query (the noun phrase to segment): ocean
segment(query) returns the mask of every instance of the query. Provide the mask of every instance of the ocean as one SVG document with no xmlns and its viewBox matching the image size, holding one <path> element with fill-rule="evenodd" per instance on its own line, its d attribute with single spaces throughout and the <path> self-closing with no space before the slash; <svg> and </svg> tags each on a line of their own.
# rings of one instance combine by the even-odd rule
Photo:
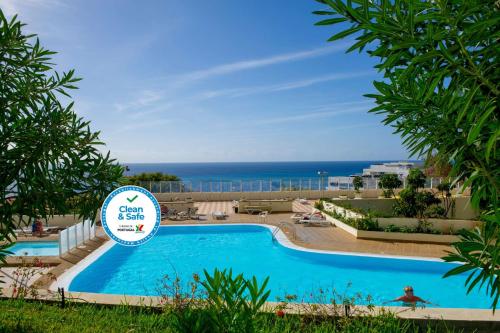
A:
<svg viewBox="0 0 500 333">
<path fill-rule="evenodd" d="M 130 170 L 125 175 L 132 175 L 144 172 L 161 172 L 175 175 L 188 182 L 213 181 L 265 180 L 274 179 L 299 179 L 318 178 L 318 171 L 326 171 L 328 176 L 348 176 L 354 174 L 361 173 L 363 169 L 368 167 L 372 164 L 382 163 L 391 161 L 326 161 L 312 162 L 240 162 L 210 163 L 154 163 L 150 164 L 140 163 L 136 163 L 126 164 Z"/>
</svg>

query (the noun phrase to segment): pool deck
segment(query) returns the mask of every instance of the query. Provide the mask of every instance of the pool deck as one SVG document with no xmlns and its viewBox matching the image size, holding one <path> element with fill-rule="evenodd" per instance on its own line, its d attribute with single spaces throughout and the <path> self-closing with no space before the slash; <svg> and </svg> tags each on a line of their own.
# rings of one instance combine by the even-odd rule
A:
<svg viewBox="0 0 500 333">
<path fill-rule="evenodd" d="M 193 220 L 177 221 L 163 220 L 162 225 L 226 224 L 250 223 L 255 224 L 264 224 L 277 227 L 281 222 L 288 222 L 281 228 L 283 232 L 292 243 L 300 247 L 316 250 L 396 256 L 436 258 L 440 258 L 453 249 L 446 245 L 421 243 L 369 240 L 357 239 L 350 234 L 337 227 L 315 227 L 292 223 L 291 216 L 295 212 L 307 213 L 313 211 L 314 201 L 309 201 L 305 204 L 298 201 L 293 201 L 293 212 L 285 213 L 269 214 L 265 220 L 256 215 L 242 214 L 237 214 L 233 212 L 231 201 L 220 201 L 218 202 L 196 202 L 194 207 L 198 207 L 198 213 L 208 215 L 206 220 Z M 58 277 L 104 244 L 109 239 L 99 226 L 96 230 L 97 237 L 76 248 L 65 254 L 62 258 L 56 257 L 41 257 L 42 262 L 53 267 L 51 273 Z M 7 257 L 7 266 L 16 266 L 34 259 L 28 259 L 20 257 Z M 52 235 L 45 237 L 22 237 L 18 241 L 41 241 L 56 240 L 58 235 Z M 217 211 L 224 212 L 229 216 L 223 220 L 216 220 L 211 217 L 211 213 Z M 49 287 L 51 281 L 42 279 L 39 283 L 44 287 Z"/>
<path fill-rule="evenodd" d="M 277 226 L 282 222 L 288 222 L 282 230 L 290 242 L 300 247 L 311 249 L 385 255 L 436 258 L 442 257 L 446 251 L 451 251 L 450 247 L 446 245 L 403 242 L 359 240 L 337 227 L 308 227 L 297 224 L 292 224 L 291 213 L 269 214 L 266 220 L 259 220 L 258 215 L 235 214 L 229 201 L 220 202 L 195 202 L 199 214 L 207 214 L 207 220 L 197 221 L 193 220 L 179 221 L 163 220 L 162 225 L 224 224 L 247 223 Z M 479 323 L 495 330 L 500 327 L 500 312 L 493 314 L 490 310 L 472 309 L 419 308 L 415 309 L 403 307 L 384 307 L 384 309 L 396 313 L 399 317 L 420 320 L 442 319 L 462 323 L 458 326 L 473 327 Z M 43 258 L 44 262 L 54 265 L 51 271 L 56 277 L 60 276 L 103 245 L 109 240 L 101 228 L 96 228 L 97 237 L 60 258 L 54 257 Z M 104 304 L 120 304 L 158 306 L 158 297 L 143 297 L 119 295 L 84 293 L 68 293 L 67 296 L 76 298 L 81 301 Z M 48 291 L 53 281 L 46 278 L 42 278 L 37 281 L 46 299 L 58 299 L 54 291 Z M 293 212 L 311 212 L 313 208 L 313 200 L 304 205 L 295 200 L 293 204 Z M 290 313 L 303 313 L 303 304 L 289 304 L 286 311 Z M 227 213 L 228 217 L 222 221 L 211 218 L 211 212 L 220 211 Z M 265 311 L 274 311 L 279 303 L 267 302 Z M 29 237 L 29 240 L 50 240 L 46 238 Z M 19 257 L 12 257 L 9 261 L 18 261 Z M 380 307 L 375 307 L 375 312 L 382 311 Z M 3 294 L 8 296 L 8 287 Z"/>
<path fill-rule="evenodd" d="M 306 226 L 299 224 L 295 224 L 283 230 L 294 244 L 311 249 L 348 252 L 367 253 L 387 255 L 440 258 L 446 255 L 446 251 L 453 251 L 449 245 L 409 242 L 384 241 L 357 239 L 350 234 L 339 228 L 335 227 L 316 227 Z M 180 221 L 174 221 L 166 220 L 162 221 L 162 225 L 196 224 L 203 224 L 260 223 L 277 226 L 282 222 L 287 222 L 292 225 L 291 215 L 296 212 L 308 213 L 313 211 L 314 201 L 310 201 L 306 204 L 302 204 L 297 201 L 293 202 L 293 213 L 285 213 L 269 214 L 265 221 L 260 219 L 257 215 L 241 214 L 234 213 L 232 207 L 232 203 L 228 201 L 222 201 L 220 202 L 196 202 L 194 207 L 198 207 L 198 213 L 207 215 L 207 220 L 197 221 L 192 220 Z M 229 216 L 223 220 L 215 220 L 211 217 L 211 213 L 216 211 L 224 212 Z"/>
</svg>

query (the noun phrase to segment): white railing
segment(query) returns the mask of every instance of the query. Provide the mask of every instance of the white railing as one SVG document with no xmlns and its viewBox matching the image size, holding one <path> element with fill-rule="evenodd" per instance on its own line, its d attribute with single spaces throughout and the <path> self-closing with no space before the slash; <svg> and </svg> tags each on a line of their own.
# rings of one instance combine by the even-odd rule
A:
<svg viewBox="0 0 500 333">
<path fill-rule="evenodd" d="M 89 219 L 69 227 L 66 229 L 59 232 L 59 257 L 66 253 L 89 240 L 95 238 L 95 226 Z"/>
<path fill-rule="evenodd" d="M 353 190 L 353 177 L 346 176 L 344 177 L 330 177 L 279 179 L 259 179 L 255 180 L 247 179 L 243 180 L 201 181 L 142 181 L 136 184 L 143 187 L 154 193 L 162 193 L 205 192 L 209 193 L 220 192 L 271 192 L 294 191 L 313 191 L 336 190 Z M 375 178 L 363 178 L 363 189 L 379 189 L 379 179 Z M 428 178 L 425 187 L 428 188 L 436 188 L 438 184 L 442 182 L 442 178 Z M 401 187 L 405 186 L 404 180 Z"/>
</svg>

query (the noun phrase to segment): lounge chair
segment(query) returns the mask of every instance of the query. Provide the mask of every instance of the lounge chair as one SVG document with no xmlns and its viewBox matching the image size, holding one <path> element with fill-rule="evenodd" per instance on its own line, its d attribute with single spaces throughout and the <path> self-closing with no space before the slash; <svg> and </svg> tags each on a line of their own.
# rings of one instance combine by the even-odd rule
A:
<svg viewBox="0 0 500 333">
<path fill-rule="evenodd" d="M 196 220 L 206 220 L 206 214 L 199 214 L 198 211 L 198 207 L 193 207 L 195 208 L 188 208 L 188 211 L 189 219 Z"/>
<path fill-rule="evenodd" d="M 299 223 L 310 226 L 311 225 L 331 225 L 331 222 L 327 220 L 326 219 L 321 213 L 314 213 L 307 216 L 303 216 L 305 217 L 297 223 Z"/>
<path fill-rule="evenodd" d="M 177 214 L 177 220 L 186 220 L 190 218 L 190 215 L 188 211 L 182 211 L 178 213 Z"/>
<path fill-rule="evenodd" d="M 177 210 L 175 209 L 169 209 L 167 215 L 167 219 L 172 220 L 177 220 Z"/>
<path fill-rule="evenodd" d="M 331 222 L 323 218 L 310 218 L 312 219 L 302 220 L 299 222 L 305 225 L 303 226 L 316 226 L 314 225 L 323 226 L 331 226 L 332 224 Z"/>
<path fill-rule="evenodd" d="M 213 212 L 212 211 L 212 215 L 211 213 L 213 219 L 218 220 L 224 220 L 227 216 L 225 212 L 217 211 Z"/>
<path fill-rule="evenodd" d="M 304 217 L 308 216 L 311 214 L 301 213 L 295 213 L 290 217 L 294 222 L 295 223 L 300 223 L 301 220 L 305 218 Z"/>
</svg>

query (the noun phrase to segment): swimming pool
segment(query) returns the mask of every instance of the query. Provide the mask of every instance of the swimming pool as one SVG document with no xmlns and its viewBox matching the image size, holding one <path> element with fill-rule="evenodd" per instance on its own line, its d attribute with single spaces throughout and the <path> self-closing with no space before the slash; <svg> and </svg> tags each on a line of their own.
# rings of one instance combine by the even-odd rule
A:
<svg viewBox="0 0 500 333">
<path fill-rule="evenodd" d="M 442 275 L 456 265 L 435 260 L 425 260 L 393 258 L 374 256 L 325 253 L 290 248 L 291 244 L 281 232 L 279 236 L 280 242 L 272 241 L 271 228 L 257 225 L 163 226 L 152 240 L 138 247 L 127 247 L 119 245 L 109 245 L 102 254 L 98 255 L 88 265 L 84 263 L 62 277 L 62 284 L 66 283 L 68 291 L 136 295 L 156 295 L 160 279 L 166 274 L 173 276 L 177 275 L 185 282 L 189 281 L 194 273 L 202 274 L 204 268 L 211 272 L 215 269 L 232 268 L 235 273 L 243 273 L 248 277 L 254 275 L 261 280 L 270 275 L 269 287 L 271 291 L 270 302 L 289 294 L 298 295 L 298 301 L 318 302 L 317 296 L 322 292 L 329 293 L 333 288 L 339 293 L 352 296 L 358 293 L 372 298 L 373 304 L 377 305 L 401 295 L 403 286 L 412 285 L 417 295 L 441 307 L 454 308 L 490 308 L 490 302 L 484 294 L 474 291 L 469 295 L 465 294 L 464 282 L 467 274 L 444 279 Z"/>
<path fill-rule="evenodd" d="M 59 247 L 58 242 L 54 241 L 44 241 L 42 242 L 19 242 L 15 244 L 7 249 L 8 251 L 13 252 L 13 256 L 59 256 Z"/>
</svg>

